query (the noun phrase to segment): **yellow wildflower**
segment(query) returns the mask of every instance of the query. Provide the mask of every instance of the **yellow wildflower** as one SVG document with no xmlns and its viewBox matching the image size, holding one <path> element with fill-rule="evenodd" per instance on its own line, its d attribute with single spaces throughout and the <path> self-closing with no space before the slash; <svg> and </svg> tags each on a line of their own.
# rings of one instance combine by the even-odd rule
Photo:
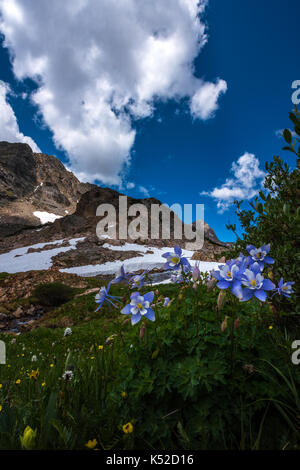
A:
<svg viewBox="0 0 300 470">
<path fill-rule="evenodd" d="M 47 382 L 44 382 L 40 385 L 43 387 L 45 387 L 46 383 Z"/>
<path fill-rule="evenodd" d="M 133 431 L 133 427 L 132 423 L 128 422 L 127 424 L 123 425 L 123 431 L 125 434 L 130 433 L 134 432 Z"/>
<path fill-rule="evenodd" d="M 0 382 L 0 388 L 1 390 L 3 386 Z"/>
<path fill-rule="evenodd" d="M 53 368 L 54 366 L 53 362 L 51 365 L 50 363 L 50 368 Z"/>
<path fill-rule="evenodd" d="M 122 397 L 125 398 L 127 397 L 127 394 L 124 390 L 121 394 Z"/>
<path fill-rule="evenodd" d="M 269 330 L 272 330 L 273 328 L 273 326 L 271 324 L 269 327 Z"/>
<path fill-rule="evenodd" d="M 21 382 L 20 378 L 19 380 L 18 378 L 15 383 L 18 384 L 22 383 Z"/>
<path fill-rule="evenodd" d="M 27 426 L 24 431 L 23 436 L 20 436 L 20 440 L 23 448 L 27 449 L 31 449 L 34 447 L 35 439 L 37 431 L 32 429 L 30 426 Z"/>
<path fill-rule="evenodd" d="M 99 345 L 98 348 L 100 350 L 104 349 L 103 348 L 103 345 Z"/>
<path fill-rule="evenodd" d="M 97 444 L 97 440 L 96 439 L 90 440 L 84 445 L 90 449 L 94 449 L 95 448 Z"/>
<path fill-rule="evenodd" d="M 0 407 L 0 412 L 1 412 L 3 408 L 1 404 Z"/>
<path fill-rule="evenodd" d="M 29 378 L 32 379 L 37 380 L 39 373 L 39 369 L 35 370 L 32 370 L 30 374 L 29 373 Z"/>
</svg>

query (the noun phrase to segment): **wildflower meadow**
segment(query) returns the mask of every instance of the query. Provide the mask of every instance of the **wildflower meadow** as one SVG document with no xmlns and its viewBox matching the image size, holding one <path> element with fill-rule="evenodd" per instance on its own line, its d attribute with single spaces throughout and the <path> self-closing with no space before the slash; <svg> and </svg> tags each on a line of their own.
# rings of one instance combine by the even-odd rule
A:
<svg viewBox="0 0 300 470">
<path fill-rule="evenodd" d="M 298 293 L 299 289 L 299 251 L 294 244 L 295 235 L 285 237 L 286 233 L 295 234 L 299 225 L 299 201 L 294 183 L 299 180 L 299 165 L 300 149 L 293 142 L 290 133 L 284 132 L 287 148 L 298 156 L 295 170 L 287 170 L 277 156 L 268 171 L 277 185 L 276 194 L 262 193 L 252 209 L 252 219 L 240 208 L 240 214 L 245 230 L 244 238 L 237 240 L 230 258 L 211 273 L 201 273 L 198 264 L 192 267 L 179 246 L 164 254 L 166 270 L 172 274 L 171 284 L 152 285 L 148 271 L 138 274 L 126 272 L 123 266 L 116 277 L 105 284 L 98 279 L 90 280 L 99 292 L 72 298 L 52 311 L 42 319 L 39 328 L 16 336 L 0 334 L 7 346 L 7 363 L 0 366 L 0 449 L 74 449 L 97 450 L 128 449 L 243 450 L 300 448 L 300 367 L 292 362 L 292 342 L 300 337 Z M 300 136 L 299 116 L 296 111 L 291 116 L 296 132 Z M 67 315 L 72 321 L 72 327 L 64 327 L 58 322 Z"/>
</svg>

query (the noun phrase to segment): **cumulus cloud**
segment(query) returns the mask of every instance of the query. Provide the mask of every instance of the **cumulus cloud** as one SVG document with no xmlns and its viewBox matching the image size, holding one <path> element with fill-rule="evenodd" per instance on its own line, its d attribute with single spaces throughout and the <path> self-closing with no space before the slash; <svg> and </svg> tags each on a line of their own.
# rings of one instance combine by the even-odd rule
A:
<svg viewBox="0 0 300 470">
<path fill-rule="evenodd" d="M 1 17 L 0 28 L 5 37 L 5 44 L 10 50 L 15 75 L 19 80 L 29 77 L 37 82 L 39 87 L 32 97 L 46 123 L 52 131 L 55 144 L 67 152 L 71 169 L 84 179 L 98 179 L 107 184 L 121 184 L 123 174 L 130 163 L 130 152 L 135 140 L 134 120 L 151 116 L 158 101 L 187 98 L 190 103 L 190 111 L 195 118 L 206 119 L 211 117 L 218 106 L 217 102 L 220 95 L 226 91 L 226 83 L 220 79 L 215 83 L 206 82 L 195 76 L 193 63 L 207 39 L 202 15 L 208 0 L 74 0 L 70 1 L 52 0 L 0 0 Z"/>
<path fill-rule="evenodd" d="M 7 97 L 10 91 L 9 87 L 5 82 L 0 81 L 0 141 L 16 142 L 20 142 L 29 144 L 33 151 L 39 153 L 40 150 L 34 141 L 29 137 L 20 132 L 16 116 L 12 108 L 8 102 Z"/>
<path fill-rule="evenodd" d="M 254 197 L 262 187 L 263 182 L 266 174 L 259 167 L 260 161 L 252 154 L 246 152 L 235 162 L 232 163 L 231 172 L 234 175 L 230 178 L 226 179 L 225 183 L 221 187 L 217 187 L 212 190 L 213 191 L 200 193 L 201 195 L 210 196 L 217 202 L 218 212 L 222 213 L 228 209 L 234 200 L 248 200 Z"/>
<path fill-rule="evenodd" d="M 197 118 L 197 117 L 204 120 L 208 119 L 213 116 L 215 112 L 218 108 L 218 102 L 219 96 L 227 91 L 227 83 L 223 80 L 219 79 L 216 84 L 212 83 L 204 83 L 202 87 L 199 88 L 192 98 L 190 107 L 192 115 Z"/>
</svg>

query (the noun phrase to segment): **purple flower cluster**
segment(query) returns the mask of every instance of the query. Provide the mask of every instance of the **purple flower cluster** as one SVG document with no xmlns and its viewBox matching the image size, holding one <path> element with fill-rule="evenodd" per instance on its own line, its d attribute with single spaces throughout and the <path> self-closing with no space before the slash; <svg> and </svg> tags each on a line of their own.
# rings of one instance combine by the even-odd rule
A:
<svg viewBox="0 0 300 470">
<path fill-rule="evenodd" d="M 278 294 L 289 298 L 293 292 L 292 288 L 293 282 L 284 282 L 282 277 L 277 286 L 269 279 L 265 279 L 263 272 L 265 266 L 273 264 L 274 260 L 269 255 L 270 245 L 268 244 L 258 248 L 252 245 L 247 246 L 248 256 L 241 254 L 238 258 L 228 261 L 224 264 L 219 266 L 219 269 L 211 272 L 212 277 L 218 281 L 217 286 L 222 290 L 230 289 L 233 294 L 241 301 L 247 301 L 255 297 L 262 302 L 267 301 L 267 292 L 273 292 L 273 295 Z M 197 287 L 197 282 L 201 280 L 201 275 L 199 262 L 192 268 L 187 258 L 183 256 L 180 246 L 174 246 L 174 252 L 168 252 L 161 255 L 166 259 L 165 268 L 172 271 L 171 280 L 176 283 L 189 282 L 193 281 L 195 290 Z M 155 314 L 152 308 L 152 304 L 154 297 L 154 292 L 149 292 L 143 295 L 138 291 L 131 293 L 130 302 L 120 312 L 125 315 L 131 315 L 131 321 L 132 325 L 137 324 L 142 318 L 146 318 L 151 321 L 155 321 Z M 113 280 L 108 283 L 107 287 L 102 286 L 94 301 L 99 304 L 97 311 L 106 303 L 111 306 L 117 308 L 116 302 L 120 302 L 117 297 L 109 294 L 110 286 L 117 283 L 124 282 L 132 288 L 140 289 L 144 286 L 148 270 L 138 275 L 130 275 L 125 272 L 124 266 L 122 266 L 119 275 Z M 162 305 L 166 307 L 171 303 L 170 299 L 166 297 Z"/>
<path fill-rule="evenodd" d="M 269 265 L 274 263 L 274 259 L 268 256 L 270 249 L 270 243 L 259 248 L 248 244 L 247 249 L 249 256 L 240 255 L 237 259 L 228 261 L 224 265 L 220 265 L 218 270 L 212 272 L 212 276 L 218 281 L 217 286 L 221 289 L 226 289 L 230 288 L 232 293 L 241 301 L 249 301 L 253 296 L 265 303 L 267 297 L 267 292 L 270 291 L 289 297 L 293 292 L 291 286 L 295 283 L 291 282 L 284 283 L 282 278 L 280 281 L 277 288 L 271 280 L 265 279 L 262 273 L 265 265 Z"/>
</svg>

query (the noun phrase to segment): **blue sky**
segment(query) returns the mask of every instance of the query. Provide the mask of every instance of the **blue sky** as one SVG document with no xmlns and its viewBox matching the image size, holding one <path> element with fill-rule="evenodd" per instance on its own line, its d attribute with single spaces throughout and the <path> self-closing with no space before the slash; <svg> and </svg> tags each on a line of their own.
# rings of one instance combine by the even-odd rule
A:
<svg viewBox="0 0 300 470">
<path fill-rule="evenodd" d="M 195 41 L 192 36 L 186 40 L 184 52 L 194 66 L 192 79 L 188 70 L 183 71 L 174 93 L 174 77 L 170 71 L 170 82 L 149 94 L 151 62 L 145 63 L 145 69 L 138 70 L 145 98 L 139 100 L 139 105 L 149 105 L 151 109 L 128 112 L 129 119 L 126 114 L 135 95 L 121 108 L 112 108 L 118 117 L 121 113 L 122 123 L 110 121 L 110 114 L 101 108 L 96 116 L 92 105 L 86 106 L 83 101 L 84 112 L 93 123 L 105 113 L 106 121 L 99 121 L 100 131 L 106 123 L 116 129 L 117 136 L 122 136 L 115 147 L 110 145 L 110 139 L 116 141 L 116 134 L 108 135 L 104 147 L 103 140 L 99 141 L 101 166 L 106 170 L 102 180 L 95 178 L 99 184 L 120 188 L 129 195 L 139 197 L 150 194 L 168 204 L 205 204 L 205 220 L 216 232 L 220 239 L 229 241 L 235 238 L 224 226 L 229 222 L 236 222 L 230 196 L 236 192 L 250 198 L 261 184 L 265 162 L 270 160 L 274 154 L 282 154 L 283 142 L 275 132 L 289 126 L 288 112 L 292 110 L 292 81 L 300 79 L 299 60 L 299 30 L 300 4 L 298 0 L 210 0 L 204 12 L 200 14 L 201 24 L 206 26 L 207 39 L 202 38 L 202 50 L 194 52 Z M 72 116 L 69 128 L 55 126 L 55 120 L 62 120 L 62 112 L 54 115 L 47 93 L 41 94 L 34 102 L 32 93 L 48 83 L 48 89 L 56 93 L 56 103 L 63 103 L 66 114 L 70 113 L 79 94 L 81 80 L 90 80 L 95 70 L 84 61 L 78 66 L 90 71 L 74 78 L 68 71 L 68 58 L 56 64 L 50 54 L 54 46 L 47 44 L 47 31 L 45 35 L 44 56 L 49 52 L 51 69 L 48 63 L 26 62 L 29 52 L 34 58 L 35 44 L 34 34 L 29 37 L 30 22 L 21 19 L 30 12 L 10 12 L 6 0 L 0 0 L 3 9 L 2 38 L 0 50 L 0 79 L 11 88 L 5 95 L 6 103 L 12 110 L 6 108 L 8 124 L 15 126 L 11 112 L 15 115 L 18 127 L 15 131 L 18 139 L 24 141 L 24 135 L 32 139 L 43 153 L 54 154 L 80 175 L 85 175 L 85 156 L 90 150 L 89 143 L 76 155 L 71 142 Z M 204 83 L 217 84 L 219 78 L 228 88 L 219 93 L 213 111 L 207 117 L 203 111 L 193 112 L 190 104 L 197 91 L 189 92 L 188 86 L 201 88 Z M 120 71 L 106 62 L 110 75 L 110 84 L 119 82 L 112 79 L 112 73 L 118 73 L 120 83 L 127 72 L 122 91 L 130 88 L 135 79 L 130 76 L 130 62 L 122 63 L 122 50 L 117 62 Z M 178 46 L 171 59 L 160 65 L 168 78 L 169 68 L 179 66 L 176 78 L 181 74 L 184 55 L 179 57 Z M 154 15 L 151 22 L 163 31 L 171 30 L 175 16 L 165 27 Z M 97 153 L 87 165 L 87 173 L 90 181 L 94 163 L 97 175 Z M 111 38 L 108 47 L 117 55 L 121 46 Z M 144 13 L 138 13 L 134 18 L 136 29 L 145 19 Z M 3 47 L 4 36 L 15 58 L 14 69 L 7 48 Z M 115 185 L 113 179 L 122 163 L 122 173 Z M 113 28 L 106 35 L 117 33 L 112 20 L 105 28 Z M 43 13 L 37 10 L 35 18 L 43 25 Z M 186 23 L 182 23 L 181 38 L 187 35 Z M 103 37 L 94 36 L 94 43 L 102 45 Z M 0 140 L 8 140 L 6 135 L 0 127 Z M 85 90 L 86 104 L 91 95 L 87 86 Z M 109 18 L 116 16 L 117 25 L 117 11 L 108 11 Z M 69 90 L 60 86 L 62 82 L 70 83 Z M 38 69 L 35 74 L 27 72 L 29 67 Z M 92 134 L 90 140 L 92 145 L 98 142 Z M 75 134 L 74 139 L 81 143 L 83 138 Z M 93 20 L 86 12 L 87 25 Z M 73 33 L 70 22 L 70 40 Z M 115 97 L 119 90 L 115 84 Z M 66 46 L 72 52 L 72 44 Z M 94 94 L 91 103 L 98 98 Z M 14 0 L 17 8 L 20 1 Z"/>
</svg>

